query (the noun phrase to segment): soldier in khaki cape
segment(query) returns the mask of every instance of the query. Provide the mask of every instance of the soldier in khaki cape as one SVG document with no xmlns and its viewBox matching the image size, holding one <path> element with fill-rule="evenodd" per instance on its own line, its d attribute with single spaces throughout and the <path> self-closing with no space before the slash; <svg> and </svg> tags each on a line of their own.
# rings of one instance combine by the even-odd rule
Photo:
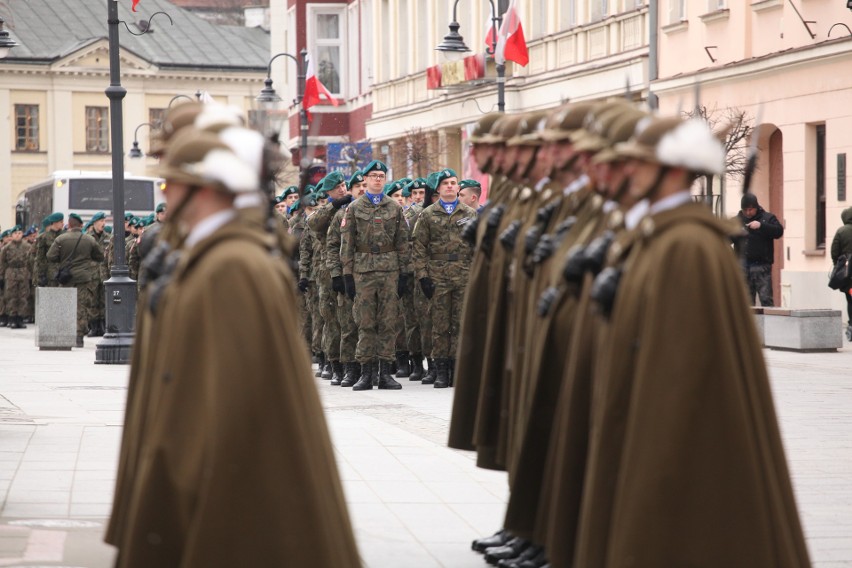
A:
<svg viewBox="0 0 852 568">
<path fill-rule="evenodd" d="M 245 221 L 233 207 L 236 196 L 257 190 L 260 184 L 259 162 L 264 143 L 260 134 L 240 128 L 216 133 L 186 129 L 172 139 L 161 172 L 169 181 L 167 194 L 174 222 L 188 228 L 184 248 L 154 309 L 168 314 L 169 318 L 153 318 L 145 374 L 140 380 L 148 385 L 149 406 L 135 408 L 144 414 L 138 438 L 138 458 L 117 538 L 119 568 L 159 566 L 210 567 L 242 565 L 356 567 L 360 564 L 320 403 L 312 380 L 307 352 L 297 338 L 293 278 L 281 254 L 274 234 Z M 213 323 L 197 328 L 201 313 Z M 252 161 L 240 156 L 258 154 Z M 202 399 L 204 406 L 190 403 Z"/>
<path fill-rule="evenodd" d="M 729 239 L 739 228 L 715 217 L 705 205 L 693 202 L 688 188 L 702 174 L 724 174 L 725 150 L 704 121 L 676 118 L 657 118 L 641 122 L 633 139 L 615 148 L 626 160 L 632 198 L 649 200 L 648 215 L 609 251 L 606 268 L 595 278 L 591 293 L 603 320 L 592 382 L 589 446 L 575 556 L 559 566 L 732 566 L 736 565 L 798 567 L 810 565 L 793 495 L 760 346 L 746 302 L 741 273 Z"/>
<path fill-rule="evenodd" d="M 343 275 L 343 267 L 340 255 L 342 240 L 342 225 L 346 209 L 352 201 L 361 197 L 366 192 L 366 181 L 362 173 L 358 171 L 351 176 L 347 183 L 347 196 L 333 202 L 337 208 L 328 229 L 327 240 L 327 267 L 332 279 L 332 288 L 337 295 L 337 313 L 340 330 L 340 359 L 343 363 L 344 369 L 343 375 L 336 380 L 333 376 L 331 384 L 336 386 L 351 387 L 357 382 L 361 372 L 360 366 L 355 357 L 358 338 L 358 329 L 353 316 L 353 301 L 346 293 Z"/>
<path fill-rule="evenodd" d="M 425 208 L 418 218 L 412 239 L 415 273 L 423 293 L 432 303 L 432 356 L 436 365 L 435 388 L 445 388 L 452 385 L 450 370 L 456 354 L 463 297 L 469 274 L 472 251 L 470 243 L 462 240 L 461 234 L 466 225 L 476 218 L 476 211 L 458 201 L 458 177 L 452 169 L 447 168 L 438 173 L 437 182 L 438 202 Z"/>
<path fill-rule="evenodd" d="M 23 319 L 27 314 L 29 293 L 31 276 L 29 270 L 29 259 L 32 251 L 29 243 L 23 241 L 23 229 L 19 226 L 15 226 L 7 231 L 9 242 L 0 249 L 0 291 L 3 295 L 4 303 L 4 309 L 0 311 L 8 320 L 8 326 L 12 329 L 25 329 Z"/>
<path fill-rule="evenodd" d="M 354 318 L 359 327 L 359 338 L 355 356 L 362 367 L 362 375 L 352 389 L 357 390 L 372 389 L 372 373 L 378 368 L 378 388 L 383 389 L 402 389 L 401 385 L 390 375 L 397 330 L 398 292 L 408 286 L 406 275 L 409 268 L 408 232 L 401 207 L 381 192 L 387 172 L 387 165 L 375 160 L 363 169 L 368 184 L 367 193 L 347 207 L 343 222 L 341 254 L 346 291 L 354 301 Z M 396 285 L 397 290 L 387 290 L 389 282 Z"/>
<path fill-rule="evenodd" d="M 88 329 L 91 306 L 94 302 L 94 296 L 96 292 L 99 273 L 98 263 L 104 260 L 103 250 L 94 238 L 82 232 L 83 223 L 81 217 L 75 213 L 70 213 L 68 220 L 69 230 L 55 239 L 47 254 L 47 261 L 57 266 L 70 265 L 72 279 L 62 287 L 75 287 L 77 291 L 77 336 L 76 347 L 84 347 L 84 342 L 83 338 Z"/>
</svg>

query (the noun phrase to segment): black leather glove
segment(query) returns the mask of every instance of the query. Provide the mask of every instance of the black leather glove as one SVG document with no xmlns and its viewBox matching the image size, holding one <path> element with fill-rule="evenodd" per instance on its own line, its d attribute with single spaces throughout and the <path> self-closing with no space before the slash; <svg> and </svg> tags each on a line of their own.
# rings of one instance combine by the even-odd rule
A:
<svg viewBox="0 0 852 568">
<path fill-rule="evenodd" d="M 409 278 L 409 274 L 400 274 L 398 280 L 397 293 L 400 298 L 406 293 L 408 286 Z"/>
<path fill-rule="evenodd" d="M 305 294 L 309 287 L 309 280 L 305 278 L 301 278 L 298 283 L 297 286 L 301 293 Z"/>
<path fill-rule="evenodd" d="M 435 291 L 435 287 L 433 282 L 431 278 L 427 277 L 422 277 L 420 281 L 421 288 L 423 292 L 427 299 L 431 299 L 433 296 Z"/>
<path fill-rule="evenodd" d="M 337 293 L 345 293 L 345 286 L 343 276 L 333 276 L 332 279 L 332 290 Z"/>
<path fill-rule="evenodd" d="M 354 300 L 356 293 L 356 289 L 355 285 L 354 276 L 350 274 L 343 276 L 346 295 L 352 300 Z"/>
<path fill-rule="evenodd" d="M 48 282 L 46 276 L 40 276 L 38 280 L 38 286 L 41 287 L 46 287 Z"/>
<path fill-rule="evenodd" d="M 477 230 L 479 222 L 479 218 L 477 217 L 471 221 L 466 224 L 461 233 L 461 238 L 472 245 L 476 245 L 477 234 Z"/>
<path fill-rule="evenodd" d="M 342 206 L 352 202 L 353 198 L 349 193 L 343 197 L 338 199 L 332 199 L 331 201 L 333 209 L 340 209 Z"/>
</svg>

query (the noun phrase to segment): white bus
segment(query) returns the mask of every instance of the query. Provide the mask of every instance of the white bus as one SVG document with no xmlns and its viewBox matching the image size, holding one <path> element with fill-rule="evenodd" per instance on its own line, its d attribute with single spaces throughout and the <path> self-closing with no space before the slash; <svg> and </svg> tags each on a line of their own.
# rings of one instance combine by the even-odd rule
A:
<svg viewBox="0 0 852 568">
<path fill-rule="evenodd" d="M 77 213 L 86 221 L 99 211 L 107 213 L 108 222 L 112 222 L 113 195 L 112 190 L 112 174 L 108 171 L 88 171 L 69 170 L 54 172 L 49 178 L 26 189 L 16 205 L 16 222 L 25 227 L 32 224 L 39 226 L 43 218 L 54 212 L 62 212 L 66 220 L 69 213 Z M 125 174 L 124 191 L 125 212 L 130 212 L 137 216 L 145 216 L 154 212 L 156 204 L 164 200 L 162 191 L 166 185 L 162 178 L 135 176 Z"/>
</svg>

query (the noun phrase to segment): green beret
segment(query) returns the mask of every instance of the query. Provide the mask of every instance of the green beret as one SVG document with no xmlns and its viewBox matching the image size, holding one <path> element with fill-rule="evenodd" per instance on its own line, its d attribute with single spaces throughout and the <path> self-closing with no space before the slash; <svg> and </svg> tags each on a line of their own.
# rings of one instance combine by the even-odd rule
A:
<svg viewBox="0 0 852 568">
<path fill-rule="evenodd" d="M 427 189 L 427 182 L 425 178 L 417 178 L 407 183 L 403 189 L 403 197 L 410 197 L 413 190 L 416 189 Z"/>
<path fill-rule="evenodd" d="M 469 187 L 481 187 L 481 183 L 477 181 L 472 179 L 465 179 L 460 181 L 459 182 L 459 188 L 462 189 Z"/>
<path fill-rule="evenodd" d="M 402 190 L 404 188 L 404 184 L 399 180 L 385 185 L 383 191 L 385 195 L 390 196 L 397 192 Z"/>
<path fill-rule="evenodd" d="M 458 178 L 457 172 L 450 168 L 446 168 L 436 173 L 436 181 L 434 187 L 437 189 L 441 182 L 449 178 L 453 177 Z"/>
<path fill-rule="evenodd" d="M 333 171 L 326 176 L 323 181 L 322 186 L 322 190 L 327 193 L 339 185 L 345 183 L 346 179 L 342 173 L 338 171 Z"/>
<path fill-rule="evenodd" d="M 327 195 L 325 191 L 321 187 L 317 187 L 313 193 L 312 194 L 318 202 L 321 199 L 327 199 Z"/>
<path fill-rule="evenodd" d="M 110 234 L 113 232 L 113 227 L 108 225 L 104 227 L 105 232 L 106 232 Z"/>
<path fill-rule="evenodd" d="M 305 195 L 309 194 L 314 193 L 314 192 L 316 188 L 314 185 L 307 184 L 309 185 L 306 185 L 304 193 Z"/>
<path fill-rule="evenodd" d="M 284 195 L 279 195 L 274 198 L 274 202 L 276 205 L 281 203 L 285 200 Z"/>
<path fill-rule="evenodd" d="M 315 207 L 318 205 L 317 198 L 315 193 L 309 193 L 304 196 L 301 200 L 303 205 L 306 207 Z"/>
<path fill-rule="evenodd" d="M 54 212 L 46 217 L 47 225 L 62 221 L 64 220 L 64 215 L 60 212 Z"/>
<path fill-rule="evenodd" d="M 158 204 L 157 205 L 155 209 L 155 213 L 160 213 L 165 211 L 166 209 L 166 202 L 162 202 Z"/>
<path fill-rule="evenodd" d="M 8 230 L 8 231 L 10 235 L 13 233 L 18 232 L 22 232 L 23 230 L 22 226 L 20 225 L 16 225 L 12 227 Z"/>
<path fill-rule="evenodd" d="M 127 221 L 131 220 L 134 216 L 132 212 L 126 212 L 124 216 L 125 221 Z"/>
<path fill-rule="evenodd" d="M 298 199 L 289 207 L 289 211 L 291 214 L 299 210 L 301 204 L 300 199 Z"/>
<path fill-rule="evenodd" d="M 294 194 L 298 194 L 298 187 L 294 185 L 291 185 L 284 190 L 281 195 L 284 199 L 285 198 L 290 195 Z"/>
<path fill-rule="evenodd" d="M 361 172 L 365 175 L 372 171 L 377 171 L 387 173 L 388 169 L 386 165 L 382 162 L 378 160 L 372 160 Z"/>
<path fill-rule="evenodd" d="M 426 183 L 427 189 L 431 189 L 433 191 L 437 190 L 438 184 L 438 172 L 433 172 L 428 175 L 426 179 Z"/>
<path fill-rule="evenodd" d="M 156 217 L 155 213 L 151 213 L 145 218 L 146 224 L 146 226 L 152 224 L 156 221 Z"/>
<path fill-rule="evenodd" d="M 36 226 L 37 225 L 31 225 L 26 231 L 23 236 L 26 237 L 36 233 L 38 230 Z"/>
<path fill-rule="evenodd" d="M 69 220 L 74 219 L 81 223 L 83 222 L 81 216 L 76 213 L 70 213 L 68 216 Z"/>
<path fill-rule="evenodd" d="M 3 239 L 9 236 L 9 230 L 6 230 L 1 233 L 0 234 L 0 239 Z"/>
<path fill-rule="evenodd" d="M 103 211 L 99 211 L 93 215 L 89 223 L 93 223 L 100 220 L 105 219 L 106 215 Z"/>
<path fill-rule="evenodd" d="M 413 181 L 412 178 L 406 177 L 405 177 L 398 180 L 397 181 L 397 182 L 401 182 L 403 186 L 404 186 Z"/>
<path fill-rule="evenodd" d="M 91 227 L 92 223 L 92 221 L 90 220 L 83 225 L 83 231 L 86 232 Z"/>
<path fill-rule="evenodd" d="M 353 185 L 364 182 L 365 181 L 364 174 L 360 171 L 356 171 L 350 178 L 347 183 L 347 190 L 351 190 Z"/>
</svg>

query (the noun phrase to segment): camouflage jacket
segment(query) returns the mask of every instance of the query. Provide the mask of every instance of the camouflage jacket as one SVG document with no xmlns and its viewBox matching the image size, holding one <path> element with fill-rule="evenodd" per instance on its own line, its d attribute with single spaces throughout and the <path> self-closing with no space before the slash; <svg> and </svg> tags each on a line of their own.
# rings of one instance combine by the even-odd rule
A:
<svg viewBox="0 0 852 568">
<path fill-rule="evenodd" d="M 7 284 L 14 281 L 24 281 L 29 282 L 30 278 L 30 265 L 31 245 L 23 241 L 17 242 L 10 242 L 0 250 L 0 279 L 5 280 Z"/>
<path fill-rule="evenodd" d="M 461 234 L 467 224 L 475 219 L 477 215 L 476 210 L 459 202 L 452 214 L 448 214 L 439 202 L 424 209 L 416 223 L 412 240 L 415 273 L 417 279 L 429 277 L 437 281 L 465 277 L 469 270 L 473 251 L 471 244 L 462 239 Z"/>
<path fill-rule="evenodd" d="M 341 258 L 341 251 L 342 237 L 341 226 L 348 204 L 338 209 L 332 218 L 327 231 L 326 244 L 326 264 L 330 277 L 343 276 L 343 266 Z"/>
<path fill-rule="evenodd" d="M 72 276 L 71 285 L 98 279 L 100 274 L 97 264 L 104 259 L 103 249 L 91 236 L 83 234 L 80 230 L 71 230 L 56 238 L 47 254 L 48 260 L 59 265 L 66 262 L 70 265 Z"/>
<path fill-rule="evenodd" d="M 57 267 L 47 260 L 47 254 L 51 246 L 58 236 L 62 234 L 62 231 L 48 231 L 43 232 L 37 239 L 36 246 L 35 274 L 33 276 L 33 281 L 34 285 L 38 285 L 39 281 L 43 276 L 47 281 L 48 285 L 57 286 L 54 276 Z"/>
<path fill-rule="evenodd" d="M 299 244 L 299 279 L 315 280 L 315 274 L 313 258 L 314 250 L 314 237 L 311 231 L 303 231 Z"/>
<path fill-rule="evenodd" d="M 407 224 L 403 216 L 403 210 L 393 199 L 385 197 L 375 206 L 366 194 L 349 204 L 345 213 L 341 229 L 342 234 L 341 257 L 344 274 L 379 272 L 410 272 L 410 262 Z"/>
</svg>

